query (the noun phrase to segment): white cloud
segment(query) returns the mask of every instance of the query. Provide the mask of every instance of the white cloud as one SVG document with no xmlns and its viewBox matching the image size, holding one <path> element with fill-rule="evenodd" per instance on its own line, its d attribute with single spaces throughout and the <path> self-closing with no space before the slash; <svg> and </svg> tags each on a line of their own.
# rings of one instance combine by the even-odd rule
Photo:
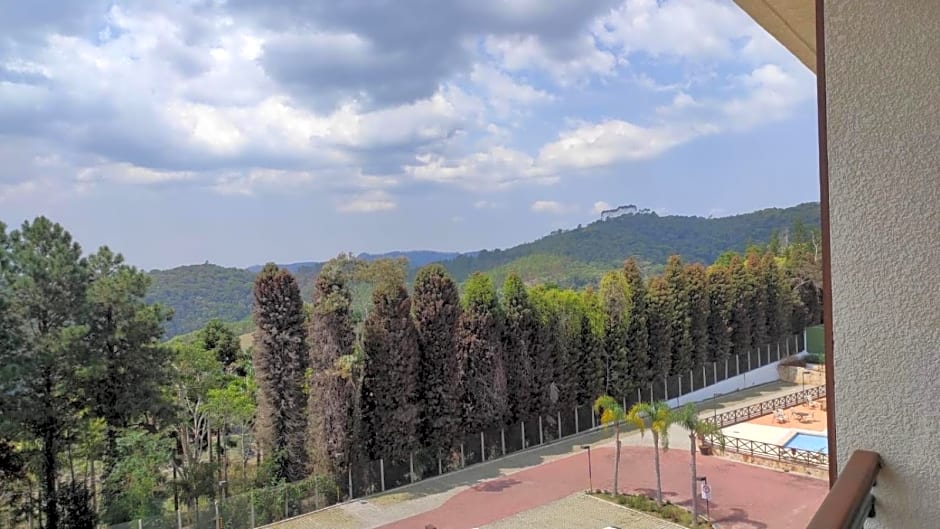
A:
<svg viewBox="0 0 940 529">
<path fill-rule="evenodd" d="M 567 205 L 556 201 L 544 200 L 538 200 L 533 202 L 530 208 L 533 212 L 539 213 L 556 214 L 564 214 L 575 210 L 576 206 Z"/>
<path fill-rule="evenodd" d="M 811 99 L 815 92 L 811 74 L 805 68 L 789 72 L 776 64 L 765 64 L 755 69 L 749 74 L 739 77 L 738 81 L 745 91 L 744 95 L 728 100 L 721 105 L 721 109 L 730 121 L 734 128 L 748 128 L 769 121 L 783 119 L 790 116 L 797 105 Z"/>
<path fill-rule="evenodd" d="M 528 35 L 514 35 L 510 36 L 492 36 L 485 39 L 484 46 L 487 52 L 498 60 L 503 68 L 512 72 L 527 71 L 545 71 L 554 77 L 557 82 L 564 84 L 576 83 L 586 77 L 594 75 L 607 75 L 612 73 L 618 62 L 616 57 L 610 52 L 598 48 L 592 35 L 584 35 L 558 46 L 548 47 L 536 36 Z"/>
<path fill-rule="evenodd" d="M 750 35 L 754 24 L 741 9 L 729 2 L 721 2 L 714 0 L 672 0 L 665 2 L 654 0 L 628 0 L 594 23 L 594 31 L 605 45 L 619 49 L 625 54 L 644 52 L 653 56 L 673 56 L 693 60 L 729 58 L 734 52 L 733 39 Z"/>
<path fill-rule="evenodd" d="M 469 78 L 484 90 L 488 97 L 488 102 L 501 114 L 507 114 L 516 104 L 524 106 L 551 101 L 555 98 L 548 93 L 521 82 L 491 66 L 478 64 L 473 68 Z"/>
<path fill-rule="evenodd" d="M 418 164 L 406 167 L 406 172 L 415 179 L 440 183 L 452 184 L 465 188 L 478 191 L 501 189 L 524 182 L 547 184 L 557 182 L 558 176 L 547 173 L 535 165 L 533 158 L 522 152 L 499 146 L 452 160 L 441 156 L 419 156 L 416 160 Z"/>
<path fill-rule="evenodd" d="M 680 127 L 659 126 L 651 127 L 644 127 L 620 120 L 609 120 L 595 124 L 585 124 L 561 134 L 559 139 L 542 147 L 538 157 L 539 164 L 544 167 L 549 167 L 553 170 L 572 169 L 587 169 L 608 166 L 613 164 L 650 158 L 658 155 L 670 148 L 687 141 L 695 137 L 716 132 L 712 125 L 695 125 Z"/>
<path fill-rule="evenodd" d="M 497 207 L 497 204 L 491 201 L 485 200 L 480 200 L 473 203 L 473 207 L 477 209 L 492 209 Z"/>
<path fill-rule="evenodd" d="M 592 210 L 594 213 L 599 215 L 603 211 L 612 209 L 612 206 L 608 203 L 604 201 L 598 201 L 593 204 Z"/>
<path fill-rule="evenodd" d="M 383 191 L 369 191 L 352 198 L 352 199 L 342 202 L 337 205 L 337 211 L 344 213 L 369 213 L 393 210 L 397 208 L 397 204 L 389 194 Z"/>
</svg>

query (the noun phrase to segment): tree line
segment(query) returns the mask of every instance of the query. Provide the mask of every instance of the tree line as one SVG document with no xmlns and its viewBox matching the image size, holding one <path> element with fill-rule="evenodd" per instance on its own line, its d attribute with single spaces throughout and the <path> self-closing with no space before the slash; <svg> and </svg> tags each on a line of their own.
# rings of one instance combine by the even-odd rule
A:
<svg viewBox="0 0 940 529">
<path fill-rule="evenodd" d="M 401 260 L 362 261 L 343 255 L 326 263 L 314 281 L 312 304 L 304 304 L 297 279 L 288 271 L 269 264 L 256 276 L 253 289 L 253 345 L 242 349 L 230 327 L 213 320 L 191 341 L 160 342 L 170 311 L 145 301 L 150 279 L 105 247 L 87 257 L 62 227 L 40 217 L 9 233 L 0 225 L 0 489 L 9 521 L 38 515 L 44 527 L 84 527 L 161 514 L 172 499 L 174 509 L 226 494 L 233 488 L 297 481 L 313 474 L 341 482 L 361 462 L 378 459 L 398 462 L 419 448 L 445 458 L 454 452 L 464 435 L 532 419 L 591 402 L 600 394 L 620 397 L 654 380 L 764 345 L 820 320 L 818 260 L 811 235 L 803 233 L 737 254 L 729 252 L 707 267 L 670 256 L 661 275 L 644 278 L 634 259 L 604 275 L 598 286 L 577 290 L 527 284 L 511 273 L 499 289 L 484 274 L 474 274 L 459 286 L 440 264 L 420 268 L 409 289 L 407 263 Z M 353 308 L 352 287 L 371 284 L 372 304 L 365 314 Z"/>
</svg>

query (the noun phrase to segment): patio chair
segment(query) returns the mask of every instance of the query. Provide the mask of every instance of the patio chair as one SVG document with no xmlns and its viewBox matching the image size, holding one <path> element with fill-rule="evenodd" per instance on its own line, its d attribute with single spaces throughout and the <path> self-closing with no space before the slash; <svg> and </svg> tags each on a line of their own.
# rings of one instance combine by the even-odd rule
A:
<svg viewBox="0 0 940 529">
<path fill-rule="evenodd" d="M 781 409 L 775 409 L 774 414 L 777 423 L 783 423 L 787 422 L 787 419 L 785 414 L 783 410 Z"/>
</svg>

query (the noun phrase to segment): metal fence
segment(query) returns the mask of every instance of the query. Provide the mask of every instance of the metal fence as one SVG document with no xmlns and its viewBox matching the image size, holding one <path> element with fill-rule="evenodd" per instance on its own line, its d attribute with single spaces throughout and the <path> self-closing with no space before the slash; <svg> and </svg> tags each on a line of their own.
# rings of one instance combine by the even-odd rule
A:
<svg viewBox="0 0 940 529">
<path fill-rule="evenodd" d="M 705 417 L 704 420 L 715 423 L 721 428 L 748 421 L 752 419 L 773 413 L 776 409 L 785 409 L 806 403 L 807 399 L 814 400 L 825 397 L 826 393 L 826 386 L 816 386 L 740 408 L 716 414 L 712 417 Z"/>
<path fill-rule="evenodd" d="M 728 436 L 714 436 L 707 436 L 708 441 L 714 446 L 719 446 L 722 450 L 734 452 L 739 454 L 755 456 L 776 460 L 782 462 L 798 463 L 822 467 L 828 467 L 828 457 L 826 453 L 777 445 L 773 444 Z"/>
<path fill-rule="evenodd" d="M 593 412 L 591 402 L 574 407 L 562 409 L 514 424 L 462 436 L 451 451 L 443 452 L 428 448 L 416 450 L 400 461 L 377 460 L 351 465 L 345 480 L 336 483 L 329 477 L 321 476 L 281 486 L 257 489 L 251 493 L 229 497 L 198 509 L 111 526 L 110 529 L 251 529 L 311 512 L 340 502 L 387 491 L 391 489 L 495 459 L 529 448 L 546 444 L 600 427 L 599 417 Z M 653 382 L 622 397 L 622 404 L 626 410 L 637 402 L 674 399 L 777 361 L 802 351 L 803 337 L 800 333 L 752 352 L 733 355 L 720 362 L 710 362 L 685 374 L 674 375 Z"/>
</svg>

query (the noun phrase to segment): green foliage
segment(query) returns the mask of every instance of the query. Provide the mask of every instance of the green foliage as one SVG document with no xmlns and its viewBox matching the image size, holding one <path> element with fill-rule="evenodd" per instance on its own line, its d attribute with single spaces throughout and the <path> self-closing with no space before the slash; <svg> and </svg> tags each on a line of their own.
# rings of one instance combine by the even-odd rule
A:
<svg viewBox="0 0 940 529">
<path fill-rule="evenodd" d="M 474 274 L 466 283 L 463 302 L 464 309 L 458 321 L 456 348 L 462 374 L 462 423 L 464 432 L 476 432 L 490 427 L 501 426 L 506 415 L 507 396 L 506 368 L 500 345 L 503 320 L 497 302 L 497 295 L 490 279 L 482 274 Z"/>
<path fill-rule="evenodd" d="M 545 365 L 543 359 L 539 358 L 540 349 L 547 350 L 549 337 L 540 335 L 542 328 L 535 308 L 530 301 L 528 292 L 518 275 L 511 273 L 505 280 L 502 293 L 502 309 L 505 316 L 505 332 L 502 333 L 503 339 L 502 349 L 506 365 L 507 393 L 507 422 L 512 423 L 529 418 L 540 411 L 543 403 L 542 386 L 546 379 L 551 382 L 551 365 Z M 546 377 L 545 369 L 550 373 Z M 541 370 L 538 377 L 536 370 Z"/>
<path fill-rule="evenodd" d="M 240 369 L 244 376 L 244 366 L 236 365 L 241 359 L 241 348 L 238 337 L 230 327 L 221 320 L 216 318 L 209 321 L 205 327 L 198 331 L 197 337 L 203 349 L 212 352 L 227 371 L 234 371 Z"/>
<path fill-rule="evenodd" d="M 674 522 L 686 527 L 692 527 L 692 514 L 687 510 L 680 506 L 667 502 L 661 505 L 655 500 L 646 496 L 640 495 L 631 495 L 613 494 L 603 493 L 599 491 L 593 493 L 594 496 L 617 504 L 632 509 L 653 515 L 668 521 Z M 699 522 L 698 527 L 705 529 L 711 529 L 713 526 L 708 522 Z"/>
<path fill-rule="evenodd" d="M 624 274 L 617 270 L 606 273 L 600 283 L 600 300 L 603 316 L 602 346 L 605 378 L 604 391 L 622 397 L 632 387 L 628 369 L 630 351 L 628 350 L 631 302 L 631 294 Z"/>
<path fill-rule="evenodd" d="M 93 509 L 91 492 L 83 482 L 71 481 L 58 489 L 58 527 L 65 529 L 95 529 L 97 525 L 97 514 Z"/>
<path fill-rule="evenodd" d="M 103 523 L 114 524 L 133 519 L 161 515 L 163 502 L 170 494 L 169 483 L 162 471 L 166 467 L 175 444 L 173 440 L 160 434 L 152 434 L 141 431 L 129 431 L 117 441 L 117 456 L 115 466 L 107 476 L 103 485 L 106 500 L 102 517 Z"/>
</svg>

